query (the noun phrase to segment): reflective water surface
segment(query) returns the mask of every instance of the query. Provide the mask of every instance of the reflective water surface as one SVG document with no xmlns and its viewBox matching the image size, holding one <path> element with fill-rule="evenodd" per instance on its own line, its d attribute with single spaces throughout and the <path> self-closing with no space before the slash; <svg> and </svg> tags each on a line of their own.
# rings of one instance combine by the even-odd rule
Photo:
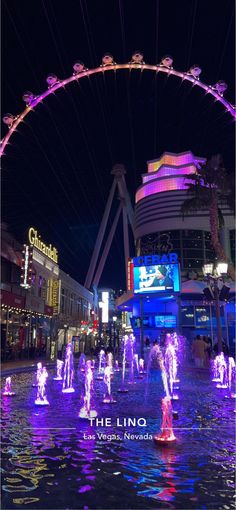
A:
<svg viewBox="0 0 236 510">
<path fill-rule="evenodd" d="M 33 373 L 22 373 L 12 377 L 13 388 L 17 395 L 11 398 L 2 398 L 2 509 L 22 508 L 37 509 L 166 509 L 196 509 L 229 510 L 235 507 L 233 458 L 234 452 L 234 401 L 225 398 L 226 390 L 216 389 L 205 371 L 187 370 L 181 375 L 180 400 L 173 403 L 174 409 L 178 411 L 179 419 L 173 422 L 177 443 L 166 447 L 158 448 L 151 439 L 123 439 L 124 431 L 135 434 L 156 433 L 160 426 L 160 397 L 162 393 L 160 378 L 153 379 L 148 386 L 145 380 L 137 379 L 135 385 L 128 385 L 129 393 L 117 393 L 122 373 L 115 373 L 111 390 L 118 403 L 110 405 L 102 404 L 103 381 L 95 381 L 95 405 L 99 417 L 111 417 L 112 427 L 95 427 L 77 417 L 81 405 L 82 375 L 76 378 L 74 394 L 61 394 L 62 383 L 53 380 L 54 372 L 49 372 L 47 395 L 51 406 L 38 408 L 34 404 L 36 389 L 32 387 Z M 116 417 L 135 417 L 147 418 L 147 427 L 116 427 Z M 100 441 L 97 436 L 99 432 L 106 434 L 119 434 L 122 440 L 112 437 Z"/>
</svg>

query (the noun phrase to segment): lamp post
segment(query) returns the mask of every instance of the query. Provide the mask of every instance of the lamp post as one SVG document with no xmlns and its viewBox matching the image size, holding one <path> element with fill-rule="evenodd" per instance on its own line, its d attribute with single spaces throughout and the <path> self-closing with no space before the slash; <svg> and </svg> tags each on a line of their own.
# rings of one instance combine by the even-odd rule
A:
<svg viewBox="0 0 236 510">
<path fill-rule="evenodd" d="M 66 346 L 67 340 L 67 331 L 68 325 L 66 324 L 64 324 L 64 346 Z"/>
<path fill-rule="evenodd" d="M 209 288 L 209 292 L 210 292 L 214 300 L 215 304 L 216 320 L 217 330 L 217 334 L 218 354 L 222 353 L 222 333 L 220 313 L 220 293 L 222 289 L 223 283 L 223 276 L 227 274 L 228 264 L 224 262 L 218 262 L 215 269 L 213 263 L 205 263 L 202 269 L 203 273 L 207 280 Z"/>
</svg>

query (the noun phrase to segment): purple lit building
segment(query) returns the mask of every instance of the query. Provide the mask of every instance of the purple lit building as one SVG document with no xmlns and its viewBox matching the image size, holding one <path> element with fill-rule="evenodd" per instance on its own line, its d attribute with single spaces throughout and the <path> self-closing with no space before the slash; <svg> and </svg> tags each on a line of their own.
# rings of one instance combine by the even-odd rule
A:
<svg viewBox="0 0 236 510">
<path fill-rule="evenodd" d="M 159 159 L 147 162 L 147 173 L 142 174 L 142 185 L 136 190 L 135 203 L 135 235 L 136 257 L 145 257 L 156 254 L 165 255 L 175 252 L 178 257 L 180 284 L 179 290 L 170 285 L 151 288 L 150 283 L 146 288 L 137 289 L 137 269 L 130 263 L 130 287 L 127 293 L 117 299 L 117 306 L 123 311 L 131 312 L 131 323 L 137 337 L 140 337 L 140 317 L 143 316 L 143 335 L 153 340 L 158 337 L 166 330 L 174 328 L 181 331 L 191 340 L 197 333 L 215 336 L 216 321 L 214 314 L 214 305 L 210 306 L 203 302 L 203 292 L 204 285 L 202 271 L 202 267 L 205 262 L 214 261 L 216 257 L 212 246 L 208 210 L 194 211 L 183 219 L 180 209 L 187 195 L 187 183 L 191 181 L 191 177 L 201 165 L 205 162 L 204 158 L 194 156 L 190 150 L 180 154 L 164 153 Z M 235 242 L 234 217 L 227 205 L 223 204 L 221 206 L 225 222 L 224 228 L 220 232 L 221 239 L 227 256 L 233 259 Z M 233 349 L 235 317 L 233 302 L 221 303 L 222 325 L 224 338 Z M 139 269 L 143 286 L 145 286 L 145 279 L 150 281 L 154 274 L 154 266 L 150 267 L 151 258 L 148 269 Z M 231 283 L 230 301 L 233 300 L 235 288 Z"/>
</svg>

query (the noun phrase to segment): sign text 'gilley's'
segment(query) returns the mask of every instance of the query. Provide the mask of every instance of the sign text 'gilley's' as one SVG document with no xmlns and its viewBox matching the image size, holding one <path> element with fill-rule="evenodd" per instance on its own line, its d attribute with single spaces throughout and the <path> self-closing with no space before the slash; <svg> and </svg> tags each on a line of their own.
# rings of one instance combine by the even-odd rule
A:
<svg viewBox="0 0 236 510">
<path fill-rule="evenodd" d="M 168 255 L 162 254 L 164 255 L 151 255 L 141 256 L 133 258 L 134 267 L 135 266 L 159 265 L 172 264 L 179 262 L 178 261 L 178 255 L 175 253 L 169 253 Z"/>
<path fill-rule="evenodd" d="M 56 263 L 58 263 L 58 254 L 57 249 L 50 244 L 48 246 L 44 243 L 41 240 L 40 236 L 37 231 L 32 227 L 31 227 L 28 232 L 28 236 L 30 244 L 46 255 L 48 257 L 54 261 Z"/>
</svg>

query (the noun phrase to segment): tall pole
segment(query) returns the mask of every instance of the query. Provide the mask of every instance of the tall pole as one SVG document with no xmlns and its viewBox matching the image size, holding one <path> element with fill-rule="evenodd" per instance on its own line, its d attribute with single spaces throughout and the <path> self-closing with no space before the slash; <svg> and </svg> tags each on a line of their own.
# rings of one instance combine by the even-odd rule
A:
<svg viewBox="0 0 236 510">
<path fill-rule="evenodd" d="M 213 330 L 212 315 L 212 306 L 210 303 L 210 321 L 211 333 L 212 345 L 213 347 L 213 337 L 214 333 Z"/>
<path fill-rule="evenodd" d="M 144 358 L 144 337 L 143 320 L 143 299 L 144 298 L 140 297 L 140 350 L 141 358 Z"/>
<path fill-rule="evenodd" d="M 218 283 L 217 278 L 215 278 L 214 281 L 214 291 L 215 307 L 216 315 L 217 335 L 218 353 L 219 355 L 222 351 L 222 332 L 221 323 L 220 310 L 219 291 L 217 283 Z"/>
<path fill-rule="evenodd" d="M 127 189 L 124 174 L 122 174 L 118 180 L 118 187 L 120 195 L 123 199 L 126 207 L 127 213 L 133 234 L 134 236 L 134 213 L 130 198 L 130 196 Z M 124 172 L 125 174 L 125 170 L 124 168 Z"/>
<path fill-rule="evenodd" d="M 120 204 L 113 222 L 112 227 L 108 236 L 105 247 L 104 248 L 103 253 L 100 260 L 93 282 L 94 285 L 98 286 L 103 269 L 109 252 L 114 235 L 117 225 L 121 211 L 122 205 Z"/>
<path fill-rule="evenodd" d="M 121 200 L 123 211 L 124 248 L 125 250 L 126 278 L 127 283 L 127 261 L 129 257 L 128 221 L 129 220 L 133 234 L 134 232 L 134 213 L 124 177 L 126 172 L 124 165 L 120 164 L 117 164 L 113 166 L 111 173 L 114 177 L 113 183 L 110 192 L 99 230 L 94 249 L 85 281 L 85 287 L 90 288 L 93 280 L 97 285 L 100 279 L 101 275 L 111 244 L 118 221 L 118 216 L 116 216 L 114 221 L 101 258 L 98 269 L 95 273 L 100 251 L 105 233 L 113 199 L 116 187 L 117 185 L 120 200 Z"/>
<path fill-rule="evenodd" d="M 126 209 L 123 205 L 123 228 L 124 246 L 125 264 L 126 284 L 126 289 L 128 289 L 128 269 L 129 249 L 129 244 L 128 229 L 127 214 Z"/>
<path fill-rule="evenodd" d="M 228 322 L 226 310 L 226 306 L 224 304 L 224 316 L 225 320 L 226 336 L 228 348 L 230 347 L 229 340 L 228 324 Z"/>
<path fill-rule="evenodd" d="M 27 358 L 29 359 L 30 350 L 31 340 L 31 335 L 32 319 L 31 314 L 30 312 L 29 323 L 28 339 L 27 352 Z"/>
<path fill-rule="evenodd" d="M 109 215 L 113 198 L 115 190 L 117 183 L 116 179 L 114 179 L 110 192 L 107 204 L 104 213 L 102 221 L 99 230 L 95 246 L 93 253 L 88 271 L 85 282 L 85 287 L 90 288 L 91 286 L 92 281 L 99 254 L 99 253 L 105 232 Z"/>
</svg>

